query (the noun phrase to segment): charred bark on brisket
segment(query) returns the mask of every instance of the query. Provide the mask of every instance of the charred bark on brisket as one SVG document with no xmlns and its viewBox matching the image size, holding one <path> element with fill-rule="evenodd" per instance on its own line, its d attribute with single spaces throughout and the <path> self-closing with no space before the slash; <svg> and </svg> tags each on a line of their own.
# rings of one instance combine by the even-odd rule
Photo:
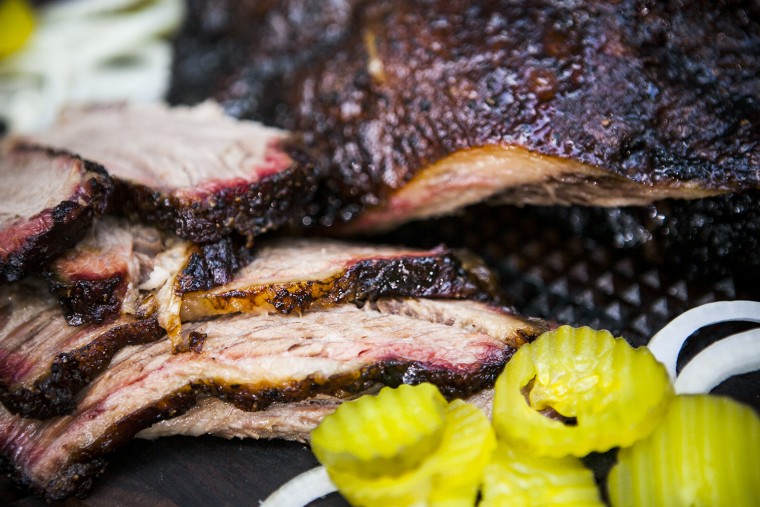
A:
<svg viewBox="0 0 760 507">
<path fill-rule="evenodd" d="M 50 365 L 49 372 L 34 381 L 31 387 L 12 387 L 0 386 L 0 401 L 11 412 L 26 417 L 45 419 L 71 413 L 76 409 L 76 394 L 85 387 L 100 373 L 106 369 L 115 355 L 123 348 L 132 345 L 153 342 L 164 336 L 165 332 L 158 324 L 154 317 L 105 327 L 101 333 L 88 343 L 74 350 L 59 353 Z"/>
<path fill-rule="evenodd" d="M 275 39 L 260 50 L 237 27 L 249 21 L 257 26 L 253 33 L 267 33 L 284 24 L 286 31 L 310 30 L 310 18 L 292 15 L 310 3 L 292 1 L 245 16 L 245 10 L 213 33 L 238 50 L 230 60 L 231 72 L 218 79 L 215 94 L 233 115 L 266 117 L 284 127 L 298 131 L 320 168 L 327 168 L 328 180 L 323 182 L 321 220 L 324 225 L 347 220 L 368 207 L 396 206 L 390 199 L 437 162 L 476 147 L 520 147 L 529 153 L 577 162 L 579 166 L 507 193 L 507 198 L 521 202 L 592 204 L 613 198 L 641 203 L 664 197 L 694 197 L 758 187 L 760 97 L 760 12 L 755 2 L 661 2 L 646 5 L 634 0 L 615 3 L 592 1 L 574 3 L 483 1 L 345 2 L 346 14 L 334 20 L 334 29 L 313 45 L 318 53 L 305 63 L 290 55 L 288 41 Z M 204 56 L 203 39 L 186 31 L 178 40 L 172 97 L 181 97 L 183 71 Z M 267 95 L 273 72 L 291 95 Z M 288 64 L 271 64 L 272 49 Z M 603 192 L 595 191 L 595 182 L 603 182 Z M 190 10 L 191 21 L 201 12 Z"/>
<path fill-rule="evenodd" d="M 184 239 L 202 243 L 217 241 L 228 235 L 236 233 L 247 237 L 249 241 L 257 234 L 303 219 L 312 202 L 316 177 L 310 163 L 296 163 L 283 149 L 286 132 L 248 121 L 238 121 L 224 115 L 220 108 L 210 102 L 193 108 L 181 107 L 171 109 L 161 105 L 106 105 L 69 109 L 50 130 L 26 135 L 23 139 L 50 146 L 63 147 L 102 164 L 116 183 L 110 211 L 157 226 Z"/>
<path fill-rule="evenodd" d="M 13 465 L 15 478 L 51 501 L 86 492 L 103 468 L 103 456 L 148 426 L 164 419 L 179 416 L 203 397 L 214 397 L 247 411 L 262 410 L 274 403 L 298 402 L 322 393 L 343 398 L 380 384 L 434 382 L 448 396 L 465 396 L 490 386 L 516 348 L 547 328 L 543 322 L 523 320 L 504 310 L 479 303 L 419 300 L 420 307 L 411 309 L 408 316 L 398 312 L 405 304 L 378 305 L 391 313 L 346 305 L 299 317 L 238 315 L 192 325 L 186 332 L 199 332 L 208 335 L 199 353 L 173 354 L 165 342 L 127 348 L 105 374 L 97 378 L 79 400 L 75 414 L 48 421 L 25 420 L 0 409 L 0 452 Z"/>
<path fill-rule="evenodd" d="M 254 252 L 252 262 L 246 266 L 227 284 L 209 290 L 183 293 L 181 320 L 194 320 L 211 315 L 238 312 L 260 313 L 277 312 L 285 314 L 305 312 L 345 302 L 372 301 L 382 297 L 422 297 L 495 301 L 499 299 L 496 280 L 488 277 L 491 273 L 480 259 L 465 252 L 457 254 L 441 246 L 428 250 L 413 250 L 404 248 L 314 239 L 304 240 L 290 238 L 260 243 Z"/>
<path fill-rule="evenodd" d="M 290 223 L 296 223 L 305 216 L 312 205 L 310 201 L 315 188 L 313 167 L 307 163 L 284 170 L 254 183 L 232 185 L 222 188 L 210 195 L 201 196 L 196 200 L 189 202 L 184 197 L 176 197 L 133 182 L 115 179 L 115 207 L 128 218 L 153 224 L 182 238 L 201 243 L 218 241 L 228 235 L 239 234 L 250 238 Z"/>
<path fill-rule="evenodd" d="M 155 270 L 166 270 L 167 266 L 161 266 L 161 259 L 167 250 L 181 243 L 179 239 L 154 228 L 111 218 L 106 218 L 97 222 L 90 234 L 74 248 L 52 262 L 45 272 L 51 292 L 58 298 L 69 325 L 80 325 L 88 322 L 99 323 L 123 313 L 143 316 L 152 312 L 151 308 L 145 308 L 140 305 L 154 287 L 143 287 Z M 239 268 L 250 260 L 250 250 L 237 238 L 226 237 L 216 242 L 193 246 L 187 244 L 188 256 L 178 275 L 176 290 L 182 293 L 208 289 L 228 282 Z M 166 272 L 168 278 L 174 274 Z"/>
<path fill-rule="evenodd" d="M 41 285 L 24 284 L 2 290 L 3 304 L 0 308 L 0 401 L 10 411 L 25 417 L 47 418 L 71 412 L 76 407 L 75 395 L 106 367 L 118 351 L 127 346 L 155 341 L 166 334 L 154 317 L 140 320 L 128 316 L 100 325 L 68 326 L 55 301 L 49 296 Z"/>
<path fill-rule="evenodd" d="M 0 275 L 0 284 L 18 281 L 29 273 L 40 271 L 43 266 L 82 238 L 86 233 L 95 217 L 101 214 L 106 208 L 112 189 L 112 182 L 102 167 L 63 150 L 54 150 L 31 145 L 7 144 L 0 151 L 0 164 L 2 168 L 3 184 L 0 190 Z"/>
<path fill-rule="evenodd" d="M 238 241 L 230 237 L 226 237 L 216 242 L 198 245 L 197 250 L 193 252 L 179 275 L 177 288 L 183 293 L 206 290 L 229 283 L 241 267 L 249 263 L 253 257 L 252 251 Z"/>
</svg>

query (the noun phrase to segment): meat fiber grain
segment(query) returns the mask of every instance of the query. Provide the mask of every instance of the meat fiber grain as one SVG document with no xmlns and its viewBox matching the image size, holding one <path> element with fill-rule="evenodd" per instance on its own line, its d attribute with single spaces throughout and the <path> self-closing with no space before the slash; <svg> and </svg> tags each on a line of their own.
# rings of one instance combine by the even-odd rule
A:
<svg viewBox="0 0 760 507">
<path fill-rule="evenodd" d="M 546 329 L 544 322 L 523 319 L 497 307 L 469 301 L 439 301 L 421 300 L 395 301 L 386 306 L 381 302 L 360 309 L 348 304 L 298 316 L 239 314 L 187 326 L 183 332 L 197 336 L 200 345 L 192 352 L 174 355 L 166 341 L 123 349 L 108 368 L 81 394 L 74 414 L 44 421 L 20 418 L 0 408 L 0 453 L 10 465 L 16 480 L 52 501 L 88 491 L 94 479 L 104 471 L 106 454 L 154 423 L 179 416 L 205 398 L 216 398 L 244 411 L 260 411 L 276 403 L 301 403 L 321 394 L 344 399 L 377 386 L 406 383 L 433 382 L 448 396 L 467 396 L 490 387 L 517 347 Z M 277 431 L 266 436 L 278 437 Z"/>
<path fill-rule="evenodd" d="M 111 182 L 103 168 L 68 152 L 6 142 L 0 145 L 0 284 L 18 281 L 29 273 L 40 272 L 43 266 L 82 238 L 88 230 L 94 218 L 104 212 L 112 187 Z"/>
<path fill-rule="evenodd" d="M 182 238 L 197 242 L 214 242 L 234 232 L 250 238 L 303 217 L 314 190 L 313 174 L 309 164 L 296 164 L 281 146 L 287 137 L 286 132 L 248 121 L 238 121 L 228 117 L 214 104 L 206 103 L 193 108 L 171 108 L 161 105 L 107 105 L 70 109 L 47 131 L 28 135 L 24 139 L 48 146 L 64 148 L 102 164 L 115 181 L 114 199 L 110 209 L 131 218 L 148 222 Z"/>
</svg>

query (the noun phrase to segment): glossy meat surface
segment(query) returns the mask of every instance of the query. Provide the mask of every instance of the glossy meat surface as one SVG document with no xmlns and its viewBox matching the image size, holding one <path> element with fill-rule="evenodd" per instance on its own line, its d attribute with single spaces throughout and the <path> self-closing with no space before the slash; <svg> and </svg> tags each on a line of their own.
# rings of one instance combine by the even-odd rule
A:
<svg viewBox="0 0 760 507">
<path fill-rule="evenodd" d="M 610 2 L 411 1 L 338 2 L 340 15 L 329 20 L 307 15 L 308 0 L 239 11 L 213 27 L 216 48 L 231 48 L 228 74 L 222 73 L 211 91 L 233 115 L 264 117 L 298 133 L 310 156 L 327 173 L 320 219 L 326 224 L 347 220 L 367 208 L 371 210 L 354 229 L 383 229 L 407 220 L 449 212 L 453 208 L 495 197 L 518 203 L 641 204 L 667 197 L 692 198 L 758 186 L 760 107 L 760 9 L 756 2 Z M 272 37 L 262 48 L 238 27 L 250 22 L 259 28 L 251 33 L 301 33 L 314 38 L 318 28 L 333 27 L 309 46 L 315 55 L 304 63 L 291 54 L 290 39 Z M 178 38 L 177 77 L 204 55 L 203 24 L 193 26 L 193 9 L 188 24 L 202 30 Z M 281 93 L 268 93 L 273 73 L 279 80 Z M 182 80 L 174 81 L 172 96 L 181 101 Z M 227 7 L 224 1 L 210 3 L 221 11 Z M 272 53 L 289 64 L 273 64 Z"/>
</svg>

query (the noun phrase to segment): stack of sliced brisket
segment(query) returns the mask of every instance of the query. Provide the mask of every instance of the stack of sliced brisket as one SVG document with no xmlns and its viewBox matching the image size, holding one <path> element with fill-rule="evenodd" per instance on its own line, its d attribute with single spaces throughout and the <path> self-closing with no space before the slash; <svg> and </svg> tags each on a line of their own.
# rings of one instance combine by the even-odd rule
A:
<svg viewBox="0 0 760 507">
<path fill-rule="evenodd" d="M 671 236 L 692 236 L 706 222 L 734 243 L 716 242 L 715 257 L 739 250 L 759 224 L 756 200 L 760 179 L 760 9 L 755 1 L 642 1 L 373 0 L 188 0 L 188 17 L 176 44 L 170 101 L 198 106 L 103 105 L 71 108 L 50 131 L 0 140 L 0 451 L 15 480 L 50 500 L 86 493 L 104 469 L 107 453 L 132 438 L 182 434 L 304 439 L 321 418 L 343 400 L 402 383 L 434 382 L 448 396 L 482 399 L 515 349 L 547 328 L 544 322 L 520 317 L 503 306 L 488 269 L 471 255 L 441 247 L 424 251 L 294 236 L 293 232 L 317 225 L 346 234 L 385 230 L 410 220 L 436 216 L 485 200 L 523 204 L 605 206 L 621 217 L 634 205 Z M 680 199 L 682 214 L 659 214 L 665 198 Z M 755 266 L 760 277 L 760 257 L 755 249 L 739 267 Z M 286 131 L 233 117 L 263 120 Z"/>
<path fill-rule="evenodd" d="M 617 247 L 642 245 L 659 261 L 671 261 L 676 268 L 697 263 L 697 270 L 760 275 L 757 235 L 760 221 L 760 5 L 756 1 L 671 0 L 667 1 L 443 0 L 188 0 L 188 15 L 176 44 L 170 101 L 189 104 L 214 96 L 232 116 L 258 119 L 291 130 L 327 176 L 319 190 L 319 212 L 311 223 L 342 224 L 354 232 L 387 229 L 406 221 L 440 215 L 479 201 L 550 206 L 546 218 Z"/>
<path fill-rule="evenodd" d="M 0 291 L 0 455 L 16 481 L 49 500 L 84 494 L 104 471 L 108 452 L 134 438 L 181 434 L 306 439 L 311 429 L 343 400 L 404 383 L 433 382 L 446 396 L 487 400 L 489 388 L 515 350 L 547 328 L 543 321 L 521 318 L 499 303 L 498 290 L 487 268 L 474 256 L 442 247 L 426 250 L 290 237 L 262 237 L 262 232 L 305 217 L 310 204 L 309 167 L 292 161 L 280 148 L 283 132 L 225 118 L 214 105 L 195 108 L 111 106 L 72 111 L 49 132 L 4 140 L 1 172 L 15 188 L 3 188 L 2 273 L 7 273 Z"/>
</svg>

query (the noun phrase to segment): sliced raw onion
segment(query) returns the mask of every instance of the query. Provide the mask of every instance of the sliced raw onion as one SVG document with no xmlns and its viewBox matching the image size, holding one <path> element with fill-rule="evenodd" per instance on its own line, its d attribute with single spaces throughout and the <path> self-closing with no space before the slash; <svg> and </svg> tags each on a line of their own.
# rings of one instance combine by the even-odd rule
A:
<svg viewBox="0 0 760 507">
<path fill-rule="evenodd" d="M 673 320 L 651 338 L 648 346 L 657 359 L 665 365 L 672 380 L 675 381 L 677 375 L 676 366 L 679 353 L 684 343 L 690 335 L 702 327 L 720 322 L 735 321 L 741 321 L 760 322 L 760 302 L 750 301 L 728 301 L 711 303 L 689 310 Z M 736 356 L 741 356 L 744 352 L 736 349 Z"/>
<path fill-rule="evenodd" d="M 38 11 L 38 23 L 36 29 L 23 49 L 0 61 L 0 114 L 13 131 L 33 131 L 51 124 L 65 105 L 72 102 L 153 101 L 162 99 L 169 81 L 171 48 L 167 37 L 181 22 L 185 6 L 183 0 L 72 0 L 45 6 Z"/>
<path fill-rule="evenodd" d="M 297 476 L 286 483 L 274 492 L 259 505 L 262 507 L 303 507 L 316 500 L 336 491 L 338 491 L 330 479 L 325 468 L 321 466 L 312 469 Z"/>
<path fill-rule="evenodd" d="M 682 369 L 675 382 L 676 393 L 683 394 L 708 393 L 714 388 L 728 378 L 760 369 L 760 329 L 755 329 L 729 336 L 711 345 L 700 352 Z"/>
</svg>

